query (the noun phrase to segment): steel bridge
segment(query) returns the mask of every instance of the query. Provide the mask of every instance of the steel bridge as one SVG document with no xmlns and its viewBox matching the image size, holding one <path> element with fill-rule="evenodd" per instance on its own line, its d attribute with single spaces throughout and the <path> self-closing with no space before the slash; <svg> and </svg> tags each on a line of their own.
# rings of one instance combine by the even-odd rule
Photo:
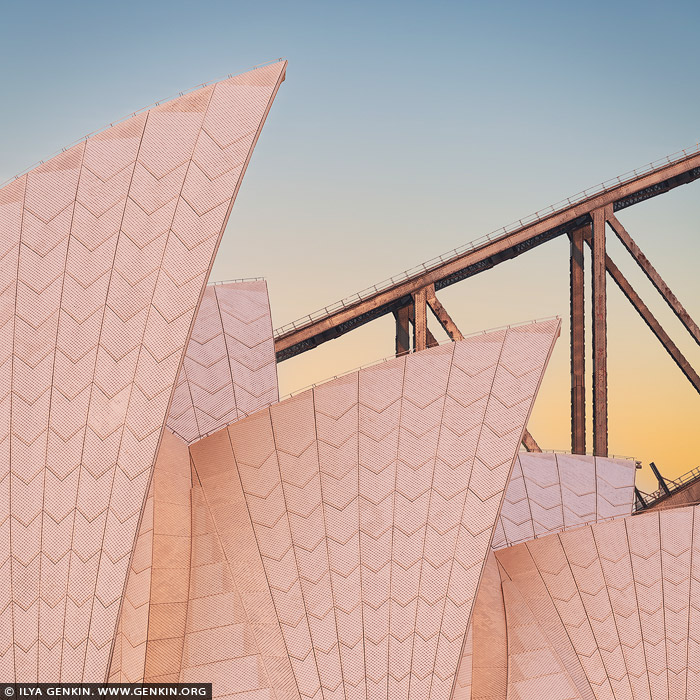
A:
<svg viewBox="0 0 700 700">
<path fill-rule="evenodd" d="M 700 179 L 700 145 L 597 186 L 444 255 L 276 330 L 275 345 L 278 363 L 307 351 L 387 314 L 394 314 L 396 322 L 396 354 L 420 350 L 437 344 L 427 325 L 428 307 L 452 340 L 462 339 L 462 334 L 436 295 L 437 291 L 491 268 L 561 236 L 566 236 L 570 239 L 571 395 L 571 452 L 577 454 L 586 454 L 586 402 L 585 398 L 586 330 L 584 307 L 584 246 L 591 249 L 591 271 L 592 309 L 591 330 L 593 454 L 608 456 L 607 304 L 606 287 L 607 274 L 615 282 L 696 390 L 700 393 L 700 377 L 681 352 L 620 270 L 606 253 L 606 229 L 612 230 L 695 341 L 700 345 L 700 329 L 616 217 L 616 212 Z M 522 444 L 530 451 L 539 451 L 537 444 L 527 430 Z"/>
</svg>

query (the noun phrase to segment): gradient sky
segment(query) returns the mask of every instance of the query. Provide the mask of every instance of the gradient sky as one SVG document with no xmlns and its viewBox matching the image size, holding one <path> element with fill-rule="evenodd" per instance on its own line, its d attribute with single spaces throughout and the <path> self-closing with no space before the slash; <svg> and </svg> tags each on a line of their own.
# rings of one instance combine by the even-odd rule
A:
<svg viewBox="0 0 700 700">
<path fill-rule="evenodd" d="M 288 77 L 276 100 L 245 179 L 214 268 L 212 279 L 266 276 L 277 327 L 593 185 L 700 142 L 697 42 L 700 6 L 696 1 L 663 3 L 637 2 L 245 2 L 44 2 L 3 2 L 0 47 L 3 67 L 0 154 L 0 180 L 6 179 L 78 138 L 148 104 L 199 84 L 284 55 L 289 61 Z M 610 448 L 612 453 L 654 462 L 672 477 L 700 464 L 700 398 L 613 284 L 609 281 Z M 568 244 L 560 239 L 442 292 L 440 297 L 464 333 L 539 317 L 562 315 L 564 326 L 529 426 L 543 448 L 569 448 L 568 291 Z M 695 319 L 700 321 L 700 182 L 621 212 L 621 220 Z M 283 393 L 392 353 L 394 328 L 386 317 L 314 351 L 279 365 Z M 610 233 L 609 251 L 697 369 L 700 352 Z M 647 465 L 638 477 L 643 489 L 654 488 Z"/>
</svg>

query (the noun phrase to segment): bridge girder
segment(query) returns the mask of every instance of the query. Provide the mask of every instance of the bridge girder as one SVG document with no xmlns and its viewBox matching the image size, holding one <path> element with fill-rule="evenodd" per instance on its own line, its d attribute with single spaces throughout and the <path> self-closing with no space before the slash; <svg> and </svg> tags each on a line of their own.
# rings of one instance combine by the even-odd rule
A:
<svg viewBox="0 0 700 700">
<path fill-rule="evenodd" d="M 606 281 L 609 274 L 694 387 L 700 394 L 700 377 L 674 343 L 606 252 L 606 227 L 610 227 L 696 342 L 700 345 L 700 329 L 616 217 L 615 212 L 664 193 L 700 178 L 700 152 L 696 152 L 623 182 L 481 244 L 465 252 L 457 254 L 402 280 L 349 301 L 276 332 L 275 345 L 278 362 L 302 353 L 389 313 L 396 317 L 396 355 L 411 351 L 411 325 L 413 329 L 413 350 L 421 350 L 438 344 L 427 326 L 427 308 L 431 309 L 450 339 L 457 340 L 464 337 L 436 296 L 435 292 L 520 255 L 559 236 L 568 235 L 570 239 L 571 389 L 571 436 L 573 453 L 586 454 L 584 271 L 584 240 L 591 250 L 593 401 L 593 453 L 602 457 L 608 454 L 607 359 L 607 298 Z M 526 429 L 522 442 L 528 450 L 539 451 L 537 444 Z"/>
</svg>

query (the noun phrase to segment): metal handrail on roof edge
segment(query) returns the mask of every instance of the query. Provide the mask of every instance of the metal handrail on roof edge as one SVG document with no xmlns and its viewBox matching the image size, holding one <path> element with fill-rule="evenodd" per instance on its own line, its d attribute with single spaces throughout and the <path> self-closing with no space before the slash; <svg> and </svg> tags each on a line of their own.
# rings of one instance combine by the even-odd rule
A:
<svg viewBox="0 0 700 700">
<path fill-rule="evenodd" d="M 682 161 L 700 153 L 700 142 L 690 149 L 685 149 L 670 155 L 584 190 L 561 201 L 480 237 L 376 284 L 275 329 L 273 337 L 277 338 L 291 331 L 299 330 L 332 313 L 362 301 L 374 294 L 385 290 L 418 274 L 423 273 L 461 256 L 465 253 L 486 244 L 500 239 L 520 229 L 563 211 L 576 204 L 630 182 L 640 177 Z"/>
<path fill-rule="evenodd" d="M 400 355 L 389 355 L 332 376 L 318 382 L 314 383 L 293 391 L 281 397 L 280 401 L 291 398 L 323 384 L 373 366 L 379 365 L 413 353 L 407 352 Z M 473 332 L 463 335 L 463 339 L 471 338 L 497 331 L 521 327 L 552 320 L 561 320 L 560 316 L 556 315 L 554 316 L 544 317 L 500 326 Z M 450 344 L 455 342 L 448 338 L 437 343 L 437 347 Z"/>
<path fill-rule="evenodd" d="M 251 277 L 230 279 L 213 281 L 208 282 L 206 286 L 216 286 L 221 285 L 247 282 L 262 281 L 266 281 L 266 277 L 259 276 L 257 277 Z"/>
<path fill-rule="evenodd" d="M 596 457 L 596 455 L 592 452 L 587 452 L 584 454 L 576 454 L 571 452 L 571 449 L 563 449 L 556 448 L 552 449 L 541 449 L 541 453 L 528 453 L 531 454 L 543 454 L 566 455 Z M 600 459 L 617 459 L 636 462 L 637 460 L 633 456 L 614 454 L 609 454 L 605 457 Z"/>
</svg>

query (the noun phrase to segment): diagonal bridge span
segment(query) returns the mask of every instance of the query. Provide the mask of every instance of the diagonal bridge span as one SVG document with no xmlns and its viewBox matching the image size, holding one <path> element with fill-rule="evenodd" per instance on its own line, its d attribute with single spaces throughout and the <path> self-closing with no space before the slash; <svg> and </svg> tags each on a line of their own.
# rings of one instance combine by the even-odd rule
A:
<svg viewBox="0 0 700 700">
<path fill-rule="evenodd" d="M 571 393 L 572 453 L 586 453 L 585 416 L 586 412 L 585 393 L 584 247 L 591 248 L 591 278 L 593 316 L 591 320 L 593 380 L 593 453 L 605 457 L 608 451 L 607 400 L 607 326 L 606 279 L 608 275 L 615 282 L 696 390 L 700 393 L 700 378 L 621 272 L 605 252 L 606 229 L 610 227 L 696 342 L 700 345 L 700 329 L 615 216 L 616 212 L 700 179 L 700 145 L 677 153 L 587 190 L 448 253 L 276 330 L 275 347 L 278 362 L 291 358 L 387 314 L 393 314 L 396 319 L 396 354 L 431 346 L 436 343 L 427 327 L 427 308 L 432 311 L 452 340 L 461 338 L 461 333 L 434 294 L 440 290 L 518 256 L 555 238 L 566 235 L 571 241 L 570 271 L 571 357 L 572 381 Z M 538 449 L 533 439 L 526 448 Z"/>
</svg>

